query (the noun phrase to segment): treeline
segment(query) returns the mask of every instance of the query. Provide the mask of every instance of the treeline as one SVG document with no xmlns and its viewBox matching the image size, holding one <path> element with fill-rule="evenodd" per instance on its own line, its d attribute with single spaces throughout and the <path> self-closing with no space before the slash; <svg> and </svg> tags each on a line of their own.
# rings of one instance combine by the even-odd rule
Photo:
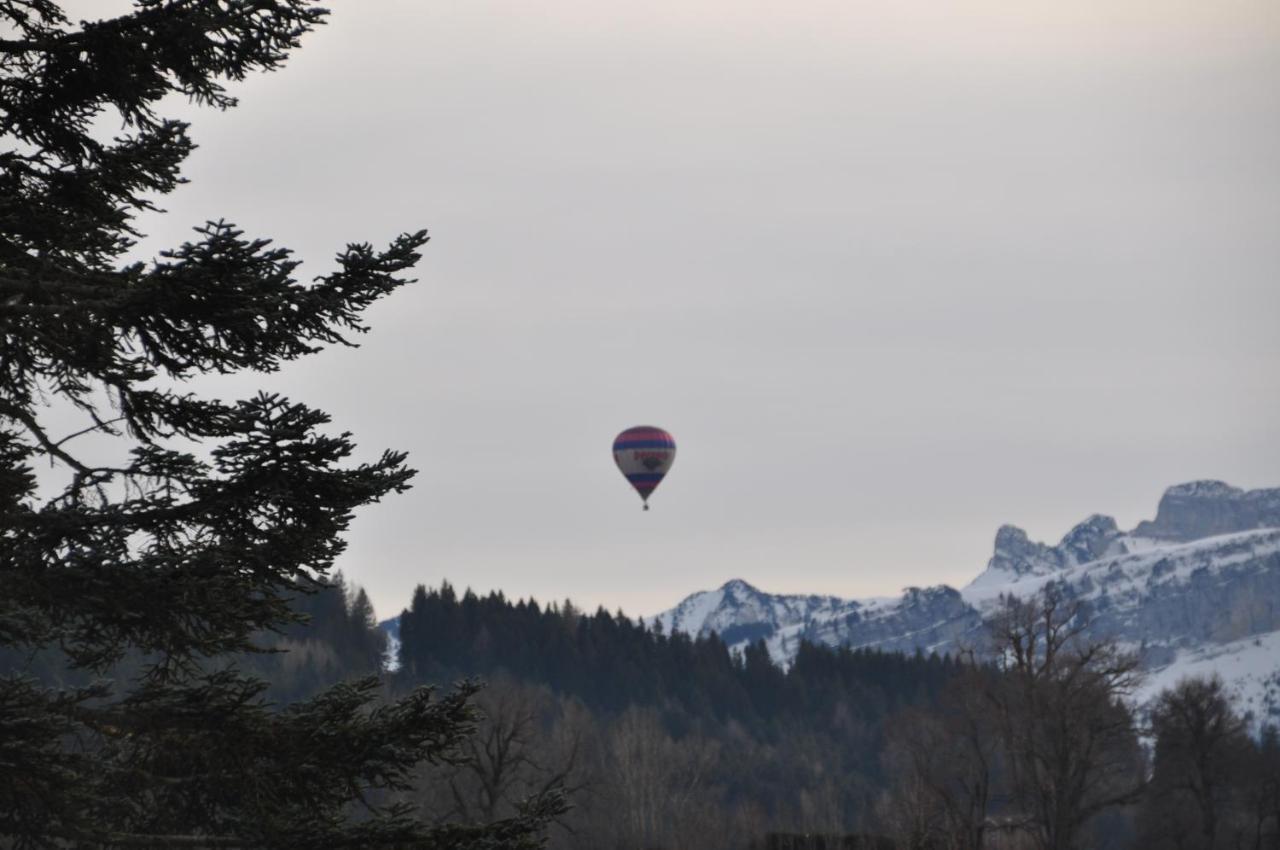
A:
<svg viewBox="0 0 1280 850">
<path fill-rule="evenodd" d="M 584 615 L 570 602 L 543 606 L 533 600 L 510 601 L 500 591 L 480 597 L 469 590 L 459 596 L 447 582 L 438 589 L 416 588 L 411 605 L 399 616 L 401 677 L 409 681 L 447 681 L 461 677 L 503 674 L 516 680 L 544 684 L 556 693 L 576 698 L 593 711 L 616 714 L 634 706 L 659 708 L 671 732 L 678 735 L 692 726 L 738 724 L 755 736 L 770 737 L 791 719 L 834 718 L 849 715 L 875 724 L 900 705 L 931 702 L 961 665 L 950 657 L 894 654 L 802 644 L 791 667 L 785 672 L 775 664 L 761 641 L 736 654 L 716 635 L 693 637 L 680 632 L 666 634 L 639 621 L 601 609 Z M 865 767 L 874 772 L 873 757 Z"/>
<path fill-rule="evenodd" d="M 374 610 L 364 590 L 348 583 L 339 571 L 312 592 L 298 594 L 288 601 L 291 609 L 304 620 L 286 625 L 275 631 L 264 631 L 253 636 L 258 652 L 212 656 L 201 660 L 205 669 L 235 667 L 268 682 L 267 695 L 274 704 L 282 705 L 305 699 L 336 683 L 382 674 L 387 650 L 387 634 L 377 626 Z M 124 651 L 117 663 L 96 675 L 70 665 L 64 652 L 54 646 L 26 652 L 7 646 L 0 646 L 0 674 L 29 676 L 48 685 L 83 687 L 97 679 L 126 683 L 143 675 L 152 656 L 135 650 Z"/>
<path fill-rule="evenodd" d="M 385 665 L 388 640 L 386 633 L 378 627 L 373 607 L 364 590 L 347 582 L 339 571 L 332 576 L 326 589 L 310 594 L 300 594 L 292 599 L 291 608 L 305 618 L 304 622 L 288 625 L 279 632 L 260 635 L 259 644 L 269 651 L 263 654 L 244 657 L 239 662 L 270 683 L 269 697 L 282 704 L 306 698 L 338 682 L 381 673 Z"/>
<path fill-rule="evenodd" d="M 437 775 L 429 793 L 413 800 L 445 819 L 479 822 L 511 813 L 521 798 L 557 782 L 570 791 L 573 808 L 552 835 L 553 848 L 747 848 L 778 836 L 813 832 L 840 833 L 872 829 L 875 804 L 886 783 L 883 728 L 900 710 L 934 708 L 963 665 L 953 657 L 912 656 L 802 644 L 793 664 L 786 671 L 775 664 L 761 641 L 735 653 L 718 637 L 668 634 L 616 612 L 583 613 L 571 603 L 550 604 L 456 591 L 447 583 L 436 589 L 418 588 L 399 620 L 399 687 L 478 676 L 489 682 L 479 701 L 486 718 L 467 762 Z"/>
</svg>

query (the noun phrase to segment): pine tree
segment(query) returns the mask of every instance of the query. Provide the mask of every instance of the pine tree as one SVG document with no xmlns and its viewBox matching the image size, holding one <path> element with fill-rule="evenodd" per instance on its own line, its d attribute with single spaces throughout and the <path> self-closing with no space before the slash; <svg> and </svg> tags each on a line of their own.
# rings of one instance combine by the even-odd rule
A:
<svg viewBox="0 0 1280 850">
<path fill-rule="evenodd" d="M 205 373 L 264 372 L 365 331 L 362 310 L 403 284 L 427 238 L 425 231 L 400 234 L 384 250 L 354 243 L 337 255 L 336 271 L 302 285 L 291 253 L 219 221 L 199 227 L 196 238 L 148 263 L 123 261 L 138 238 L 137 217 L 180 183 L 180 166 L 193 148 L 185 125 L 156 111 L 170 93 L 222 110 L 235 105 L 224 86 L 251 73 L 276 69 L 326 14 L 309 0 L 137 0 L 132 14 L 73 26 L 53 0 L 0 0 L 0 521 L 0 653 L 5 659 L 62 657 L 73 672 L 59 685 L 33 677 L 34 664 L 8 664 L 0 674 L 0 846 L 341 847 L 345 846 L 520 847 L 540 844 L 541 826 L 562 805 L 554 795 L 536 800 L 519 816 L 486 826 L 426 825 L 399 799 L 421 764 L 450 759 L 473 726 L 470 685 L 440 698 L 427 688 L 386 704 L 376 678 L 340 685 L 300 704 L 272 707 L 259 682 L 226 660 L 255 648 L 255 635 L 286 628 L 300 617 L 290 600 L 323 588 L 355 509 L 407 488 L 412 474 L 402 453 L 388 451 L 372 463 L 353 463 L 351 435 L 326 433 L 325 413 L 272 393 L 229 403 L 184 391 L 181 381 Z M 91 459 L 73 438 L 93 432 L 119 444 L 119 460 Z M 94 129 L 105 120 L 123 124 L 119 136 L 105 140 Z M 69 410 L 84 419 L 71 433 L 54 429 Z M 123 661 L 137 676 L 112 679 Z"/>
</svg>

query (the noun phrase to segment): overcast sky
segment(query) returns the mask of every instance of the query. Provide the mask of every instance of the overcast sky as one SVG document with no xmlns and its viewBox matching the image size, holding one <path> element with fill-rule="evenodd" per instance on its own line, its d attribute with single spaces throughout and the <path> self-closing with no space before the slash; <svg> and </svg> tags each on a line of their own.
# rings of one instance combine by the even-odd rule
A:
<svg viewBox="0 0 1280 850">
<path fill-rule="evenodd" d="M 1088 513 L 1111 513 L 1125 528 L 1151 515 L 1166 485 L 1207 476 L 1245 487 L 1280 486 L 1280 6 L 1273 0 L 976 0 L 541 2 L 335 0 L 330 25 L 310 36 L 284 70 L 240 85 L 241 107 L 225 114 L 179 106 L 199 144 L 166 216 L 146 221 L 150 252 L 186 238 L 189 226 L 220 216 L 299 251 L 306 274 L 324 273 L 346 241 L 385 242 L 402 230 L 431 229 L 417 284 L 375 307 L 362 349 L 330 351 L 274 375 L 206 385 L 225 395 L 269 387 L 326 409 L 369 450 L 406 449 L 420 474 L 412 492 L 361 512 L 342 566 L 387 617 L 404 607 L 415 584 L 439 582 L 650 614 L 735 576 L 772 591 L 884 596 L 909 585 L 967 582 L 983 568 L 1002 522 L 1053 542 Z M 653 423 L 674 434 L 680 454 L 646 514 L 613 465 L 609 444 L 620 429 Z M 127 4 L 94 0 L 76 10 L 96 17 Z"/>
</svg>

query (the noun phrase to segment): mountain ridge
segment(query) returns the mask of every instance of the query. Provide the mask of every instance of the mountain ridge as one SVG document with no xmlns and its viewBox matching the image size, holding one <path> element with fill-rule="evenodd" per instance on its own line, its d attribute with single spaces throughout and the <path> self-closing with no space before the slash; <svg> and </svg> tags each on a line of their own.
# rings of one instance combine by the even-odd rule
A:
<svg viewBox="0 0 1280 850">
<path fill-rule="evenodd" d="M 675 607 L 645 620 L 668 631 L 704 634 L 714 631 L 733 648 L 762 639 L 775 661 L 788 665 L 803 639 L 832 646 L 867 647 L 908 652 L 954 652 L 980 644 L 984 625 L 1003 595 L 1029 596 L 1052 580 L 1088 604 L 1096 629 L 1141 652 L 1151 683 L 1173 684 L 1180 669 L 1218 668 L 1209 659 L 1242 661 L 1223 676 L 1254 715 L 1280 716 L 1280 656 L 1253 650 L 1280 648 L 1280 488 L 1245 491 L 1220 481 L 1202 480 L 1172 486 L 1162 495 L 1155 519 L 1141 522 L 1131 531 L 1121 531 L 1113 518 L 1096 513 L 1072 527 L 1055 546 L 1032 540 L 1016 525 L 1000 526 L 987 567 L 961 589 L 943 585 L 906 588 L 900 596 L 856 599 L 817 595 L 775 595 L 736 578 L 713 590 L 689 595 Z"/>
</svg>

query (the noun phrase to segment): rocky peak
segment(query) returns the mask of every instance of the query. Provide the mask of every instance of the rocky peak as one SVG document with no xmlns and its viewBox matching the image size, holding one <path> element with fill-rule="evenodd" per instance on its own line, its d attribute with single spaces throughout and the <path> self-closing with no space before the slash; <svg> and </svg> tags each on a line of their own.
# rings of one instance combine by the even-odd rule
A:
<svg viewBox="0 0 1280 850">
<path fill-rule="evenodd" d="M 1075 526 L 1065 535 L 1057 548 L 1068 559 L 1076 565 L 1091 562 L 1111 553 L 1114 549 L 1114 544 L 1121 535 L 1114 518 L 1099 514 L 1094 514 Z"/>
<path fill-rule="evenodd" d="M 1243 495 L 1244 491 L 1219 480 L 1199 480 L 1171 486 L 1165 492 L 1165 497 L 1184 498 L 1199 498 L 1210 499 L 1233 498 Z"/>
<path fill-rule="evenodd" d="M 1185 483 L 1168 488 L 1160 500 L 1155 520 L 1141 522 L 1134 530 L 1133 535 L 1172 541 L 1190 541 L 1206 537 L 1268 527 L 1280 527 L 1280 489 L 1245 491 L 1220 481 L 1204 480 Z"/>
<path fill-rule="evenodd" d="M 898 609 L 905 612 L 912 611 L 920 611 L 924 612 L 951 609 L 958 605 L 964 606 L 961 595 L 958 591 L 946 585 L 937 585 L 922 588 L 918 587 L 909 587 L 904 589 L 902 598 Z"/>
<path fill-rule="evenodd" d="M 1029 544 L 1029 538 L 1024 530 L 1011 524 L 1005 524 L 998 528 L 995 539 L 995 551 L 997 555 L 1004 551 L 1008 552 L 1015 551 Z"/>
<path fill-rule="evenodd" d="M 1060 554 L 1054 549 L 1038 542 L 1031 541 L 1023 529 L 1010 525 L 1002 525 L 996 535 L 993 555 L 988 564 L 987 569 L 1020 577 L 1029 574 L 1038 575 L 1061 568 L 1062 562 Z"/>
<path fill-rule="evenodd" d="M 761 593 L 756 587 L 741 579 L 733 579 L 724 583 L 720 589 L 727 595 L 741 596 L 742 595 L 758 595 Z"/>
<path fill-rule="evenodd" d="M 1005 581 L 1026 576 L 1044 576 L 1115 553 L 1122 534 L 1113 518 L 1096 513 L 1074 526 L 1056 547 L 1030 540 L 1024 530 L 1012 525 L 1003 525 L 996 534 L 993 556 L 988 563 L 986 573 L 975 582 Z"/>
</svg>

